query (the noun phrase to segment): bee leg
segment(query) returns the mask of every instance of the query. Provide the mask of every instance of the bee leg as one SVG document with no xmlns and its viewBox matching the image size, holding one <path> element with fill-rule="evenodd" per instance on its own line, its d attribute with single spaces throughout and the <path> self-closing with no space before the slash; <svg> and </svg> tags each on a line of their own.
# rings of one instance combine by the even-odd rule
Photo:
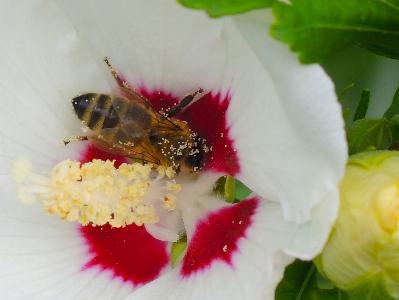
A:
<svg viewBox="0 0 399 300">
<path fill-rule="evenodd" d="M 104 61 L 106 64 L 112 75 L 115 79 L 117 83 L 122 89 L 129 90 L 134 92 L 134 88 L 133 90 L 128 84 L 118 73 L 112 66 L 108 57 L 104 57 Z"/>
<path fill-rule="evenodd" d="M 166 116 L 168 117 L 172 117 L 179 113 L 191 103 L 198 94 L 200 94 L 204 93 L 204 90 L 201 88 L 196 91 L 184 97 L 178 104 L 171 108 L 166 112 Z"/>
<path fill-rule="evenodd" d="M 134 88 L 130 87 L 126 80 L 124 80 L 112 66 L 108 57 L 104 57 L 104 61 L 106 64 L 112 75 L 116 81 L 119 87 L 128 95 L 135 97 L 136 97 L 137 95 L 142 96 L 136 92 Z"/>
<path fill-rule="evenodd" d="M 68 138 L 65 138 L 63 141 L 65 146 L 69 144 L 70 142 L 75 141 L 84 141 L 88 140 L 88 137 L 86 136 L 72 136 Z"/>
</svg>

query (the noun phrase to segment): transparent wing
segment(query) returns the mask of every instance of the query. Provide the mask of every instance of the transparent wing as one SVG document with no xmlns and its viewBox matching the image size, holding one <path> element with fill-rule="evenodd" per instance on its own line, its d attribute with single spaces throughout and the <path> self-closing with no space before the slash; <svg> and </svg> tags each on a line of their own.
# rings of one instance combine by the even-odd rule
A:
<svg viewBox="0 0 399 300">
<path fill-rule="evenodd" d="M 128 89 L 130 97 L 128 98 L 114 96 L 112 99 L 112 105 L 115 112 L 119 118 L 122 130 L 131 138 L 142 138 L 151 135 L 149 134 L 160 135 L 170 135 L 173 133 L 179 132 L 181 129 L 177 123 L 162 115 L 153 109 L 150 103 L 142 96 L 132 90 Z"/>
<path fill-rule="evenodd" d="M 102 129 L 99 134 L 94 136 L 90 136 L 89 139 L 94 145 L 107 152 L 114 154 L 125 156 L 132 159 L 135 159 L 154 164 L 159 165 L 168 165 L 168 161 L 162 156 L 156 148 L 152 146 L 147 136 L 141 139 L 130 139 L 119 131 L 115 137 L 115 129 Z"/>
</svg>

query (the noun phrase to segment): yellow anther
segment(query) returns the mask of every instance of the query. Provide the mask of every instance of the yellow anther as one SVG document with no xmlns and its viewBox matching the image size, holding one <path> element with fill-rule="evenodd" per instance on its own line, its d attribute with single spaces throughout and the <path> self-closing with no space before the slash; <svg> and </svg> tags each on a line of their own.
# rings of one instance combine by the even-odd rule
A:
<svg viewBox="0 0 399 300">
<path fill-rule="evenodd" d="M 59 184 L 63 185 L 65 181 L 77 181 L 81 179 L 81 175 L 80 164 L 81 163 L 74 161 L 67 160 L 60 163 L 53 168 L 52 173 L 52 182 L 55 186 Z"/>
<path fill-rule="evenodd" d="M 168 194 L 164 197 L 164 206 L 168 211 L 172 211 L 176 209 L 176 205 L 175 196 L 176 195 Z"/>
<path fill-rule="evenodd" d="M 160 166 L 157 167 L 158 176 L 159 178 L 163 178 L 166 175 L 169 179 L 173 178 L 176 174 L 176 172 L 173 167 L 168 167 L 160 165 Z"/>
<path fill-rule="evenodd" d="M 170 182 L 167 182 L 166 186 L 169 191 L 172 191 L 176 193 L 180 192 L 181 188 L 182 190 L 182 185 L 180 184 L 178 184 L 174 182 L 168 181 Z"/>
<path fill-rule="evenodd" d="M 165 172 L 166 176 L 170 179 L 173 178 L 176 174 L 175 168 L 174 170 L 172 167 L 167 167 L 169 168 L 166 168 Z"/>
<path fill-rule="evenodd" d="M 115 168 L 114 161 L 93 160 L 92 162 L 82 164 L 77 161 L 66 160 L 58 164 L 53 168 L 50 178 L 32 174 L 30 161 L 15 162 L 13 177 L 20 185 L 17 195 L 25 202 L 40 201 L 48 213 L 70 222 L 78 222 L 84 225 L 92 224 L 94 226 L 108 223 L 115 227 L 121 227 L 132 224 L 141 225 L 159 222 L 159 218 L 151 201 L 147 196 L 151 188 L 152 181 L 151 176 L 153 166 L 149 164 L 143 165 L 139 163 L 127 164 L 122 164 L 119 168 Z M 165 198 L 164 207 L 169 211 L 176 208 L 175 195 L 169 193 Z M 166 189 L 174 193 L 180 192 L 181 186 L 174 182 L 166 182 Z M 175 174 L 173 168 L 165 168 L 157 171 L 169 177 Z"/>
</svg>

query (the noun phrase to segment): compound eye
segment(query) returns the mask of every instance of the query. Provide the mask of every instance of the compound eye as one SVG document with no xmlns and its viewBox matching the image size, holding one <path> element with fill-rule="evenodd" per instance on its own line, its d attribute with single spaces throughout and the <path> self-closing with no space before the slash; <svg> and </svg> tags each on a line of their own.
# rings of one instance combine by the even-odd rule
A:
<svg viewBox="0 0 399 300">
<path fill-rule="evenodd" d="M 204 153 L 201 149 L 197 149 L 199 150 L 199 152 L 192 155 L 188 155 L 186 159 L 186 163 L 187 167 L 188 167 L 195 172 L 201 171 L 203 166 L 204 154 Z"/>
</svg>

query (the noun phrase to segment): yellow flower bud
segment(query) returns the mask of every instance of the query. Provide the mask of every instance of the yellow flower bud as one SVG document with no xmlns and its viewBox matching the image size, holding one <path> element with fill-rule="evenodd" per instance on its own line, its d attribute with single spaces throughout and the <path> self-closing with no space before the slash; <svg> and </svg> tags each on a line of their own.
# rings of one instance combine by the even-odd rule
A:
<svg viewBox="0 0 399 300">
<path fill-rule="evenodd" d="M 399 299 L 399 152 L 393 151 L 374 151 L 353 156 L 349 161 L 340 189 L 341 205 L 336 225 L 321 255 L 317 258 L 316 263 L 319 269 L 323 273 L 341 289 L 351 291 L 362 286 L 366 288 L 372 282 L 378 282 L 393 297 Z"/>
</svg>

